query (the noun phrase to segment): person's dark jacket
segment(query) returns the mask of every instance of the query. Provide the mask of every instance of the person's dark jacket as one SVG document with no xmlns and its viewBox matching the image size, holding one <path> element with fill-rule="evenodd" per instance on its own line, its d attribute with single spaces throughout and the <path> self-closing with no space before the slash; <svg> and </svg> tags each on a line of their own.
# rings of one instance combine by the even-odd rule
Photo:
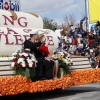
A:
<svg viewBox="0 0 100 100">
<path fill-rule="evenodd" d="M 44 57 L 43 56 L 40 50 L 38 50 L 38 47 L 43 43 L 39 42 L 35 42 L 33 43 L 32 41 L 28 40 L 27 39 L 24 43 L 24 49 L 26 49 L 26 48 L 30 49 L 30 53 L 34 53 L 36 58 L 40 57 Z"/>
</svg>

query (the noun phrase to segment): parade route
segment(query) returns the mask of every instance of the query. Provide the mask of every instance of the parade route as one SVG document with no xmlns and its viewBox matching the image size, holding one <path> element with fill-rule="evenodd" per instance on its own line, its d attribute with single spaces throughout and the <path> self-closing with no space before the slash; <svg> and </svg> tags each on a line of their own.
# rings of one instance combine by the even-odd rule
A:
<svg viewBox="0 0 100 100">
<path fill-rule="evenodd" d="M 21 99 L 26 100 L 100 100 L 100 83 L 96 83 L 92 84 L 79 86 L 76 86 L 68 88 L 67 88 L 64 90 L 53 91 L 40 93 L 29 94 L 27 93 L 19 95 L 13 96 L 2 97 L 0 100 L 4 100 L 8 99 L 13 100 L 23 100 Z"/>
<path fill-rule="evenodd" d="M 55 99 L 46 99 L 49 100 L 100 100 L 100 94 L 99 96 L 100 92 L 100 83 L 96 84 L 85 85 L 77 87 L 77 86 L 69 88 L 70 89 L 65 89 L 63 92 L 65 91 L 66 95 L 63 96 Z"/>
</svg>

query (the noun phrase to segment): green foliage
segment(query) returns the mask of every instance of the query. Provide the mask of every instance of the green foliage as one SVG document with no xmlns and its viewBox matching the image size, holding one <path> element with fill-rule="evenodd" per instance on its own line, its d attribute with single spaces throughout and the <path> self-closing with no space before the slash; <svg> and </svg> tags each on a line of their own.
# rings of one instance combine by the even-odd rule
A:
<svg viewBox="0 0 100 100">
<path fill-rule="evenodd" d="M 53 21 L 55 20 L 44 17 L 43 20 L 43 24 L 44 22 L 43 28 L 48 29 L 55 30 L 53 29 L 57 28 L 57 23 Z"/>
<path fill-rule="evenodd" d="M 34 81 L 36 76 L 36 72 L 34 67 L 30 68 L 31 67 L 14 67 L 14 71 L 15 71 L 14 75 L 21 75 L 27 78 L 29 78 L 33 80 Z"/>
<path fill-rule="evenodd" d="M 58 59 L 59 63 L 59 68 L 63 68 L 64 74 L 65 75 L 66 74 L 70 74 L 70 69 L 68 64 L 66 64 L 66 62 L 62 59 L 64 58 L 60 58 Z"/>
</svg>

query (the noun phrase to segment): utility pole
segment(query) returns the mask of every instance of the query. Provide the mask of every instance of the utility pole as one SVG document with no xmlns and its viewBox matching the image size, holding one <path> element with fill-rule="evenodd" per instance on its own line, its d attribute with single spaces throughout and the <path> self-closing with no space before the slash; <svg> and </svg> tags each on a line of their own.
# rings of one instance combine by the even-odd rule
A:
<svg viewBox="0 0 100 100">
<path fill-rule="evenodd" d="M 87 21 L 87 0 L 85 0 L 85 11 L 86 23 L 86 31 L 87 33 L 88 29 L 87 26 L 88 28 Z"/>
</svg>

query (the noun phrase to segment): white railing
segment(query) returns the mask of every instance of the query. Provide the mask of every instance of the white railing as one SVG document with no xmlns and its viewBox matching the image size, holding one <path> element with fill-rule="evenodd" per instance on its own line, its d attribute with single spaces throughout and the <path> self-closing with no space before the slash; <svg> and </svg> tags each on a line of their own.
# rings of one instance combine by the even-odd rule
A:
<svg viewBox="0 0 100 100">
<path fill-rule="evenodd" d="M 10 67 L 12 62 L 13 57 L 6 57 L 2 58 L 1 56 L 0 61 L 0 76 L 6 76 L 13 75 L 14 74 L 14 70 Z M 88 58 L 84 57 L 74 57 L 73 59 L 72 57 L 73 63 L 72 67 L 71 65 L 70 68 L 72 70 L 86 69 L 91 68 L 91 66 L 89 62 Z"/>
<path fill-rule="evenodd" d="M 14 58 L 10 57 L 3 57 L 5 58 L 1 57 L 0 58 L 0 76 L 9 76 L 14 74 L 14 72 L 12 68 L 11 67 L 12 59 Z"/>
<path fill-rule="evenodd" d="M 80 57 L 78 57 L 77 55 L 76 57 L 72 57 L 73 65 L 71 66 L 70 67 L 71 70 L 73 70 L 86 69 L 91 68 L 91 66 L 87 57 L 78 56 Z"/>
</svg>

